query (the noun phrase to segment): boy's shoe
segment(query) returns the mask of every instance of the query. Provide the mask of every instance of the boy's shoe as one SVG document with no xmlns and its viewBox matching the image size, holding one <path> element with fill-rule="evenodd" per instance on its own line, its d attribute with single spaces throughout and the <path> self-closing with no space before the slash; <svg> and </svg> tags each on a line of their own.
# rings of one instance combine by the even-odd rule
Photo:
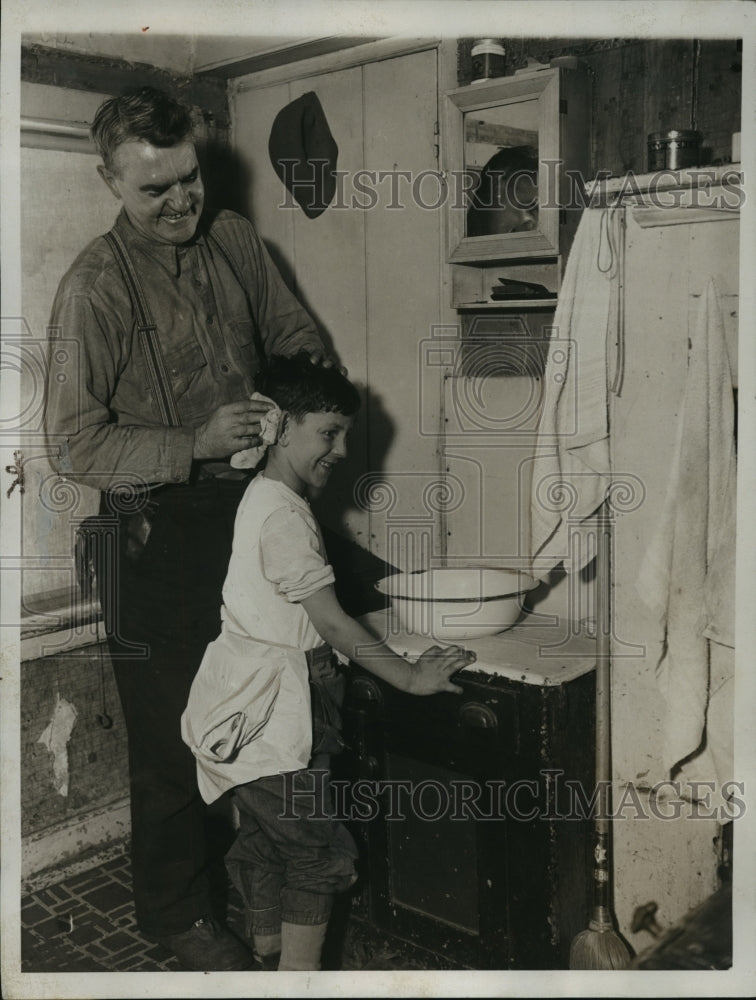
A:
<svg viewBox="0 0 756 1000">
<path fill-rule="evenodd" d="M 174 953 L 186 971 L 246 971 L 260 968 L 250 950 L 233 934 L 211 915 L 199 919 L 186 931 L 158 938 L 160 943 Z"/>
</svg>

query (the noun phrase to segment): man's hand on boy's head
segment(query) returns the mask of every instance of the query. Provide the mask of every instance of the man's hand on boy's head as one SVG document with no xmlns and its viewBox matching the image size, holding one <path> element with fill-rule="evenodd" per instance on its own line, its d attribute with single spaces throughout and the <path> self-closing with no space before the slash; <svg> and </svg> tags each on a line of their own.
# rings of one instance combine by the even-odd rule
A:
<svg viewBox="0 0 756 1000">
<path fill-rule="evenodd" d="M 418 695 L 427 695 L 445 691 L 461 693 L 463 688 L 451 682 L 451 676 L 458 671 L 476 661 L 476 654 L 459 646 L 452 645 L 447 647 L 434 646 L 425 651 L 414 664 L 409 665 L 411 670 L 410 683 L 407 689 L 410 693 Z"/>
<path fill-rule="evenodd" d="M 331 355 L 325 353 L 324 350 L 319 352 L 311 352 L 310 357 L 313 364 L 321 365 L 326 368 L 331 368 L 335 367 L 345 378 L 348 377 L 348 371 L 346 367 L 339 364 L 338 359 Z"/>
</svg>

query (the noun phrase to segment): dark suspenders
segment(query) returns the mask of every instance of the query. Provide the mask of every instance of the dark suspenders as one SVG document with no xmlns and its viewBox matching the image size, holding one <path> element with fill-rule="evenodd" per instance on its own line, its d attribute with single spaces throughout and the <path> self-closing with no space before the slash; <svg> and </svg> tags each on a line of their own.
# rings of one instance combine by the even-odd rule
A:
<svg viewBox="0 0 756 1000">
<path fill-rule="evenodd" d="M 176 402 L 166 370 L 162 351 L 154 322 L 138 276 L 124 244 L 119 235 L 113 230 L 104 235 L 113 250 L 130 294 L 136 312 L 139 338 L 147 364 L 150 380 L 163 422 L 166 426 L 177 427 L 181 425 Z"/>
</svg>

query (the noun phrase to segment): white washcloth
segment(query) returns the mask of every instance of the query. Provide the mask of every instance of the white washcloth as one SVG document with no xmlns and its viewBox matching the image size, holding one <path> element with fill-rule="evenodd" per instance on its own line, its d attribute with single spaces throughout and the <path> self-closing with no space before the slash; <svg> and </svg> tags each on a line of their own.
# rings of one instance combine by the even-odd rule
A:
<svg viewBox="0 0 756 1000">
<path fill-rule="evenodd" d="M 531 490 L 531 547 L 534 577 L 544 580 L 555 566 L 564 561 L 566 571 L 576 571 L 586 565 L 593 556 L 592 547 L 570 544 L 571 531 L 593 514 L 602 503 L 611 480 L 608 401 L 609 362 L 614 360 L 618 286 L 618 211 L 590 209 L 584 211 L 569 256 L 555 314 L 544 376 L 544 395 L 538 433 Z"/>
<path fill-rule="evenodd" d="M 230 460 L 231 467 L 240 469 L 255 468 L 262 459 L 269 445 L 277 441 L 282 412 L 272 400 L 258 392 L 253 392 L 251 400 L 267 402 L 271 404 L 271 408 L 264 415 L 261 420 L 261 432 L 262 443 L 256 447 L 242 450 L 233 454 Z"/>
<path fill-rule="evenodd" d="M 643 559 L 637 583 L 639 593 L 664 630 L 663 652 L 656 671 L 666 704 L 662 727 L 664 734 L 664 769 L 673 773 L 681 762 L 699 751 L 706 731 L 707 756 L 712 754 L 710 777 L 732 777 L 732 731 L 715 731 L 715 720 L 725 717 L 709 699 L 728 690 L 734 668 L 733 639 L 736 459 L 735 454 L 732 380 L 718 291 L 710 278 L 702 296 L 689 350 L 687 377 L 674 454 L 662 514 L 653 539 Z M 717 641 L 716 668 L 711 672 L 709 639 Z"/>
</svg>

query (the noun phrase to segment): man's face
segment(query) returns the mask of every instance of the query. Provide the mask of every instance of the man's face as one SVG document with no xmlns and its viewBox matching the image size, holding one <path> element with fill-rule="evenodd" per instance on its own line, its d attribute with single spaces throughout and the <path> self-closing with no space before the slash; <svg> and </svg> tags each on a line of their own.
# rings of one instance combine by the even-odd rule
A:
<svg viewBox="0 0 756 1000">
<path fill-rule="evenodd" d="M 171 147 L 155 147 L 144 140 L 126 141 L 116 149 L 111 170 L 101 165 L 98 170 L 114 195 L 122 201 L 129 219 L 136 229 L 148 239 L 161 244 L 179 245 L 191 239 L 195 232 L 201 215 L 204 199 L 204 190 L 193 143 L 187 140 Z"/>
</svg>

